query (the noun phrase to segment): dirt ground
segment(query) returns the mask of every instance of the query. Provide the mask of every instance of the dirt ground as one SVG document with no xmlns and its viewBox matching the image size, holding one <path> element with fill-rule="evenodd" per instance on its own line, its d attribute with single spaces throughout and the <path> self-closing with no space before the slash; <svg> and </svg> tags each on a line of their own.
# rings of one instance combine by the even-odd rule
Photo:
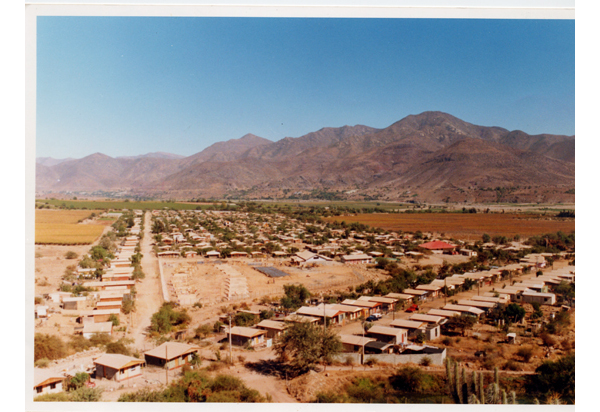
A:
<svg viewBox="0 0 600 412">
<path fill-rule="evenodd" d="M 387 277 L 382 272 L 366 269 L 360 266 L 351 267 L 335 262 L 308 268 L 289 267 L 282 259 L 266 259 L 256 260 L 244 259 L 236 260 L 230 259 L 226 263 L 246 278 L 249 294 L 247 298 L 240 298 L 235 300 L 255 301 L 264 296 L 280 296 L 284 294 L 283 286 L 287 284 L 304 284 L 312 293 L 327 292 L 343 289 L 362 283 L 370 279 L 378 280 Z M 220 306 L 229 302 L 225 297 L 225 281 L 228 277 L 218 269 L 219 265 L 209 260 L 195 259 L 177 259 L 163 260 L 163 274 L 167 282 L 171 281 L 174 273 L 181 272 L 188 273 L 189 288 L 196 294 L 198 302 L 202 303 L 203 307 L 209 307 Z M 265 266 L 271 266 L 290 274 L 284 277 L 271 278 L 256 270 L 247 263 L 258 263 Z"/>
</svg>

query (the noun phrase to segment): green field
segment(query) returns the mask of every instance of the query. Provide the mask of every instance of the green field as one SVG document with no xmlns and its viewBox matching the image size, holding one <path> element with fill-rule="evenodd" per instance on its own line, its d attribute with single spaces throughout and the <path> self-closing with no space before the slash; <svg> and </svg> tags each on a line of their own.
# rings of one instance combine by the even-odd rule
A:
<svg viewBox="0 0 600 412">
<path fill-rule="evenodd" d="M 102 210 L 121 210 L 125 209 L 132 210 L 136 209 L 141 210 L 156 210 L 165 209 L 188 210 L 194 210 L 198 208 L 205 209 L 212 205 L 208 204 L 185 203 L 173 202 L 149 201 L 103 201 L 81 200 L 39 199 L 35 201 L 38 204 L 48 204 L 55 207 L 62 207 L 79 209 Z"/>
</svg>

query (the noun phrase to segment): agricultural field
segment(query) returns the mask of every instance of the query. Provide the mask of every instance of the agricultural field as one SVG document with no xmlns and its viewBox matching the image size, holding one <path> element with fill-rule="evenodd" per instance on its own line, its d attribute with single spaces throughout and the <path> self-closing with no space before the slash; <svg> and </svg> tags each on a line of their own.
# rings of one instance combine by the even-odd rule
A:
<svg viewBox="0 0 600 412">
<path fill-rule="evenodd" d="M 189 210 L 194 210 L 198 208 L 206 208 L 212 204 L 207 204 L 179 202 L 141 201 L 124 201 L 110 200 L 106 201 L 98 200 L 73 200 L 51 199 L 39 199 L 35 202 L 40 205 L 48 205 L 58 207 L 81 209 L 110 210 L 108 209 L 120 210 L 124 209 L 133 210 L 159 210 L 164 209 Z"/>
<path fill-rule="evenodd" d="M 106 224 L 83 224 L 78 222 L 89 217 L 93 211 L 87 210 L 36 210 L 35 225 L 35 244 L 52 244 L 75 245 L 90 244 L 96 240 L 103 232 Z"/>
<path fill-rule="evenodd" d="M 559 231 L 569 233 L 575 231 L 575 218 L 566 219 L 552 218 L 522 214 L 501 214 L 491 213 L 487 214 L 455 213 L 400 213 L 398 214 L 361 214 L 350 216 L 341 216 L 325 218 L 329 221 L 344 221 L 348 223 L 356 222 L 387 230 L 411 232 L 421 231 L 426 232 L 443 233 L 447 236 L 464 238 L 470 236 L 480 236 L 485 233 L 491 236 L 512 236 L 517 235 L 530 236 Z"/>
</svg>

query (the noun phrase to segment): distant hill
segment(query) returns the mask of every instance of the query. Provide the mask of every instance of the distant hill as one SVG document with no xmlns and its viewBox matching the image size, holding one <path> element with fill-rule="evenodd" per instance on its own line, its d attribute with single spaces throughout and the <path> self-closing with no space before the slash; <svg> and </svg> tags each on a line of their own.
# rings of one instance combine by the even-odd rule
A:
<svg viewBox="0 0 600 412">
<path fill-rule="evenodd" d="M 36 159 L 36 164 L 38 164 L 49 167 L 54 166 L 61 163 L 65 161 L 74 160 L 71 158 L 59 159 L 55 159 L 51 157 L 39 157 L 37 158 Z"/>
<path fill-rule="evenodd" d="M 180 159 L 177 155 L 159 154 L 114 158 L 100 154 L 47 166 L 38 161 L 37 184 L 38 191 L 67 191 L 120 190 L 173 198 L 207 197 L 286 198 L 299 192 L 317 198 L 326 193 L 350 199 L 376 199 L 400 201 L 454 201 L 465 202 L 488 201 L 575 201 L 573 196 L 575 165 L 575 137 L 546 134 L 529 135 L 521 131 L 510 131 L 500 127 L 489 127 L 474 125 L 442 112 L 425 112 L 418 115 L 410 115 L 382 130 L 361 125 L 333 128 L 327 127 L 296 138 L 287 137 L 275 142 L 250 134 L 240 138 L 216 143 L 201 152 Z"/>
<path fill-rule="evenodd" d="M 143 155 L 133 156 L 118 156 L 117 159 L 135 160 L 140 159 L 147 158 L 170 159 L 180 159 L 185 158 L 185 156 L 163 152 L 154 152 Z"/>
</svg>

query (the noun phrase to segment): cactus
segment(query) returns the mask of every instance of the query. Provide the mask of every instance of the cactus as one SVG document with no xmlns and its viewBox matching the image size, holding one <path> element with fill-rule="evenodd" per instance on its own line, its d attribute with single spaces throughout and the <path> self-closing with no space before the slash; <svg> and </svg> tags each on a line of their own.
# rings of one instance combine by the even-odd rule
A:
<svg viewBox="0 0 600 412">
<path fill-rule="evenodd" d="M 510 396 L 511 394 L 511 401 L 510 403 L 514 405 L 518 404 L 517 403 L 516 398 L 516 393 L 515 391 L 511 391 Z"/>
<path fill-rule="evenodd" d="M 468 400 L 468 404 L 480 404 L 480 403 L 475 393 L 473 393 L 469 396 Z"/>
<path fill-rule="evenodd" d="M 503 389 L 501 390 L 502 400 L 502 404 L 508 404 L 507 395 L 506 391 Z"/>
<path fill-rule="evenodd" d="M 484 380 L 483 373 L 480 373 L 479 376 L 479 392 L 480 402 L 481 404 L 485 404 L 485 397 L 484 384 Z"/>
<path fill-rule="evenodd" d="M 458 365 L 459 364 L 455 363 L 454 368 L 455 383 L 455 387 L 456 397 L 458 401 L 457 403 L 461 404 L 463 403 L 462 394 L 462 385 L 460 376 L 458 372 Z"/>
<path fill-rule="evenodd" d="M 476 395 L 478 394 L 477 383 L 477 376 L 475 371 L 472 371 L 471 382 L 472 393 Z"/>
<path fill-rule="evenodd" d="M 495 367 L 494 370 L 494 380 L 495 384 L 499 387 L 500 386 L 499 379 L 499 371 L 498 367 Z"/>
</svg>

